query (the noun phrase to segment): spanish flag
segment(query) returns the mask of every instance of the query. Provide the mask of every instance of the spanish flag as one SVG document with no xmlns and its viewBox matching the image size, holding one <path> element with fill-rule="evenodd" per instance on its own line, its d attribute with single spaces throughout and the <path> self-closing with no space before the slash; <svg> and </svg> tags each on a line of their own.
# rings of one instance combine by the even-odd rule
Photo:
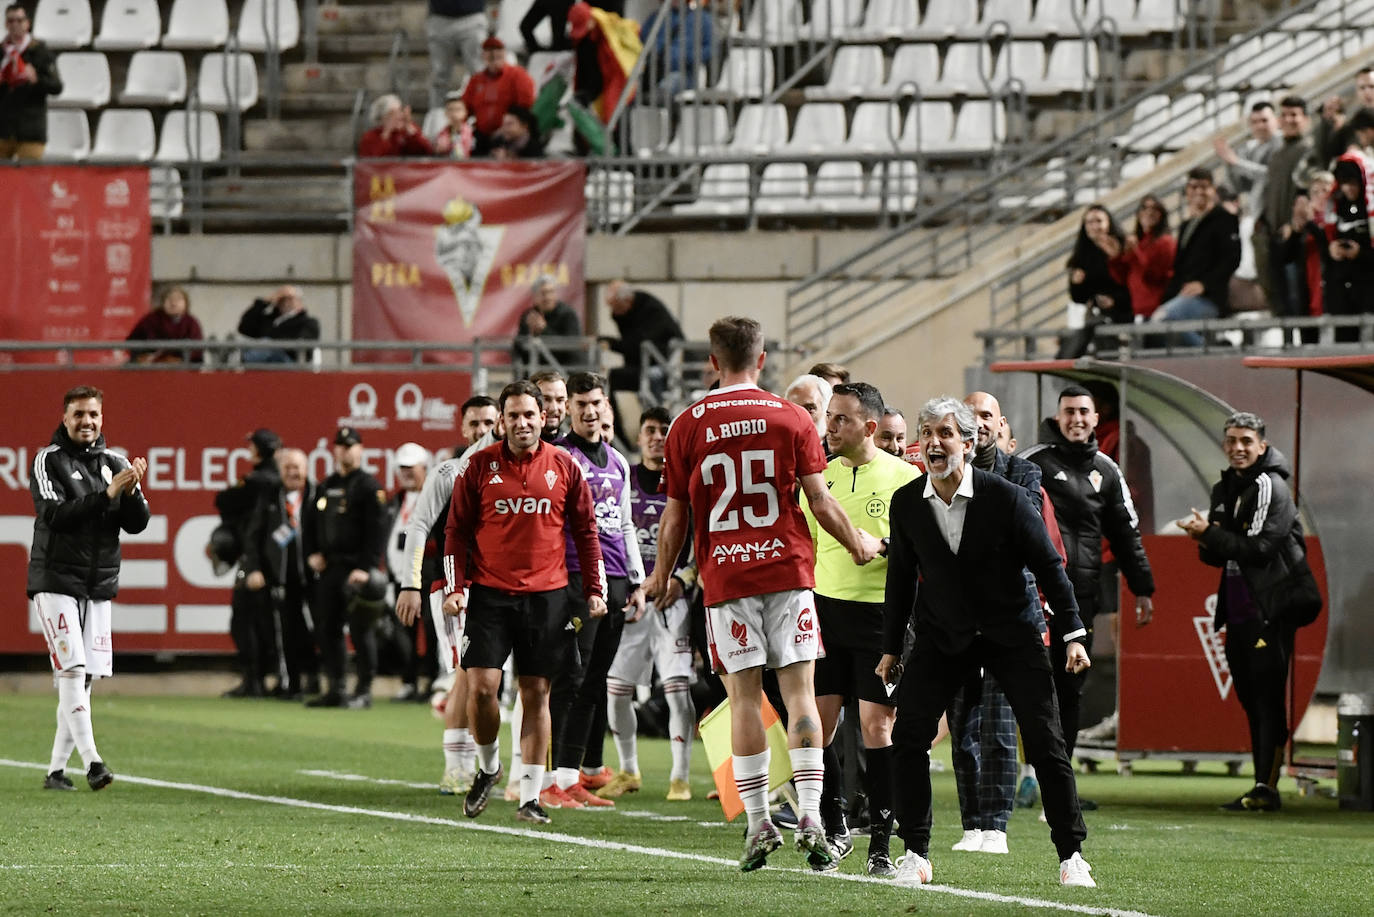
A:
<svg viewBox="0 0 1374 917">
<path fill-rule="evenodd" d="M 733 774 L 731 732 L 731 708 L 728 699 L 700 720 L 699 729 L 726 821 L 732 821 L 745 810 L 737 789 Z M 762 709 L 762 720 L 766 731 L 770 753 L 769 790 L 775 790 L 791 779 L 792 775 L 786 732 L 777 713 L 764 697 Z"/>
</svg>

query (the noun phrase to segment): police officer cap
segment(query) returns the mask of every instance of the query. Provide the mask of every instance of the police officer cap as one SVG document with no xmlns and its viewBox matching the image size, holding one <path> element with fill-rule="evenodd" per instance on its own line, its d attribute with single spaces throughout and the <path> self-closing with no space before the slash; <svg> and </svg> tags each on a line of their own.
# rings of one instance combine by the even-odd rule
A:
<svg viewBox="0 0 1374 917">
<path fill-rule="evenodd" d="M 247 437 L 261 456 L 269 456 L 276 452 L 282 445 L 280 437 L 273 431 L 267 428 L 258 428 Z"/>
<path fill-rule="evenodd" d="M 348 446 L 357 445 L 362 443 L 361 435 L 357 430 L 352 427 L 346 426 L 338 429 L 334 442 L 335 445 Z"/>
</svg>

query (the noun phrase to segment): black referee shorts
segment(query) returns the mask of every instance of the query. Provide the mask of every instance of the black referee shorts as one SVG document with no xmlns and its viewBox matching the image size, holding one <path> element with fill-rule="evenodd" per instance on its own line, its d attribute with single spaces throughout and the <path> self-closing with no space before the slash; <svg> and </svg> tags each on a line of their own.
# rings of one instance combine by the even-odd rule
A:
<svg viewBox="0 0 1374 917">
<path fill-rule="evenodd" d="M 839 695 L 891 706 L 896 706 L 895 693 L 890 695 L 874 671 L 881 657 L 881 624 L 883 609 L 881 604 L 834 599 L 819 594 L 815 596 L 825 656 L 816 660 L 814 678 L 815 696 Z"/>
<path fill-rule="evenodd" d="M 501 668 L 508 656 L 514 655 L 515 666 L 520 675 L 551 678 L 568 665 L 575 651 L 576 635 L 569 612 L 564 589 L 527 593 L 509 593 L 473 583 L 470 589 L 461 649 L 461 665 L 464 670 L 475 668 Z"/>
</svg>

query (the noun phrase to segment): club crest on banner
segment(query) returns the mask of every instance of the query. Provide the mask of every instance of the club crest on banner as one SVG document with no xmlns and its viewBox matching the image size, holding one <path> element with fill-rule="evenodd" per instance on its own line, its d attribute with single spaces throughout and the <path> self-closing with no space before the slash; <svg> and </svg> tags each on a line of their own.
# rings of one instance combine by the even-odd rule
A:
<svg viewBox="0 0 1374 917">
<path fill-rule="evenodd" d="M 443 208 L 443 221 L 435 230 L 435 257 L 449 279 L 465 327 L 470 326 L 475 318 L 504 230 L 502 226 L 483 226 L 481 210 L 461 197 L 454 197 Z"/>
<path fill-rule="evenodd" d="M 1220 697 L 1224 700 L 1228 697 L 1232 686 L 1232 677 L 1225 654 L 1225 634 L 1214 629 L 1213 624 L 1217 601 L 1215 593 L 1207 598 L 1205 604 L 1206 615 L 1193 617 L 1193 624 Z"/>
</svg>

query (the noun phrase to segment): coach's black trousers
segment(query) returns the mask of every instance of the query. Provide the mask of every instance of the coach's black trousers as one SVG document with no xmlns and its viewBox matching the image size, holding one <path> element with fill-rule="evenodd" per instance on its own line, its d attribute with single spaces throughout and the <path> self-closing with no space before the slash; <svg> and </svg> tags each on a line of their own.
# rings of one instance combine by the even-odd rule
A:
<svg viewBox="0 0 1374 917">
<path fill-rule="evenodd" d="M 552 762 L 555 767 L 600 766 L 606 731 L 606 678 L 617 652 L 624 626 L 623 608 L 627 599 L 628 581 L 622 577 L 608 577 L 606 602 L 609 614 L 595 619 L 588 617 L 580 575 L 571 574 L 567 591 L 572 617 L 583 619 L 578 635 L 578 658 L 576 663 L 554 678 L 551 685 L 550 708 L 553 732 Z"/>
<path fill-rule="evenodd" d="M 940 720 L 954 695 L 981 666 L 996 679 L 1011 706 L 1022 733 L 1027 760 L 1036 768 L 1052 840 L 1062 861 L 1078 851 L 1086 835 L 1073 774 L 1061 731 L 1049 656 L 1038 638 L 1014 647 L 1001 645 L 979 636 L 961 652 L 951 655 L 940 652 L 928 638 L 918 637 L 898 688 L 897 716 L 893 732 L 896 779 L 896 815 L 907 850 L 928 856 L 931 825 L 931 789 L 928 754 Z"/>
</svg>

